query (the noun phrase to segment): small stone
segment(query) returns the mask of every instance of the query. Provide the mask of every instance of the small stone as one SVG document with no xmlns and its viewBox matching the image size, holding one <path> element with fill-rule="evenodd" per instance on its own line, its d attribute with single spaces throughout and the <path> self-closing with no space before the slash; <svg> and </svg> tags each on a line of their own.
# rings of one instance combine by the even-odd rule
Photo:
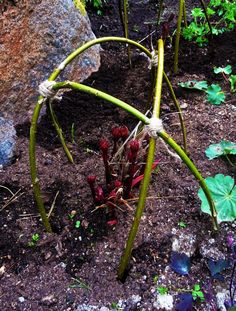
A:
<svg viewBox="0 0 236 311">
<path fill-rule="evenodd" d="M 230 300 L 230 298 L 229 291 L 227 290 L 223 290 L 225 291 L 219 292 L 216 294 L 216 299 L 218 310 L 223 311 L 227 311 L 226 307 L 225 306 L 225 301 Z"/>
<path fill-rule="evenodd" d="M 18 299 L 20 303 L 23 303 L 25 300 L 25 298 L 23 297 L 19 297 Z"/>
<path fill-rule="evenodd" d="M 1 265 L 0 272 L 0 276 L 1 276 L 5 273 L 6 269 L 7 268 L 3 265 L 2 267 Z"/>
<path fill-rule="evenodd" d="M 172 296 L 168 294 L 162 295 L 158 294 L 156 299 L 154 303 L 153 302 L 153 307 L 158 310 L 162 309 L 165 310 L 173 310 L 173 296 Z"/>
<path fill-rule="evenodd" d="M 184 101 L 181 105 L 180 103 L 180 108 L 182 109 L 186 109 L 188 106 L 189 105 L 185 102 Z"/>
<path fill-rule="evenodd" d="M 54 305 L 57 301 L 56 296 L 55 298 L 54 294 L 52 294 L 47 296 L 46 296 L 42 298 L 42 301 L 43 305 L 50 306 Z"/>
</svg>

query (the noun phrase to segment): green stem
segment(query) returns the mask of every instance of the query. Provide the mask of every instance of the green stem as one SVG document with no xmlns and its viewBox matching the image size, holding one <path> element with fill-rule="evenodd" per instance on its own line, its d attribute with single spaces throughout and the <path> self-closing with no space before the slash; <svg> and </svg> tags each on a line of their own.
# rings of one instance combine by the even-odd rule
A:
<svg viewBox="0 0 236 311">
<path fill-rule="evenodd" d="M 97 44 L 100 44 L 112 41 L 123 43 L 130 45 L 132 45 L 138 48 L 143 52 L 150 58 L 151 58 L 151 54 L 149 50 L 147 49 L 142 45 L 132 40 L 126 38 L 120 37 L 102 37 L 104 38 L 100 38 L 92 40 L 86 43 L 82 46 L 77 49 L 73 52 L 55 69 L 51 75 L 48 80 L 51 81 L 55 80 L 57 77 L 66 67 L 73 59 L 89 48 Z"/>
<path fill-rule="evenodd" d="M 186 6 L 185 0 L 183 0 L 183 18 L 185 27 L 187 27 L 188 26 L 187 21 Z"/>
<path fill-rule="evenodd" d="M 154 92 L 153 103 L 153 117 L 159 118 L 160 112 L 161 99 L 162 85 L 163 76 L 164 66 L 164 43 L 162 39 L 159 39 L 158 42 L 158 65 L 157 72 L 156 83 Z"/>
<path fill-rule="evenodd" d="M 31 124 L 30 131 L 30 143 L 29 150 L 30 166 L 30 170 L 33 189 L 34 194 L 39 213 L 42 219 L 43 224 L 47 232 L 51 233 L 52 229 L 47 216 L 43 201 L 41 195 L 39 182 L 39 178 L 37 177 L 36 160 L 35 152 L 36 144 L 37 122 L 42 105 L 43 101 L 44 100 L 42 96 L 40 96 L 35 108 L 34 111 Z"/>
<path fill-rule="evenodd" d="M 124 281 L 125 274 L 131 255 L 134 243 L 138 230 L 141 219 L 145 205 L 149 185 L 151 176 L 152 166 L 154 159 L 155 154 L 156 140 L 151 137 L 150 139 L 147 160 L 145 168 L 144 177 L 141 187 L 138 204 L 136 210 L 132 226 L 130 230 L 125 249 L 121 259 L 117 275 L 119 280 Z M 164 44 L 161 38 L 158 42 L 158 68 L 157 72 L 155 89 L 154 94 L 154 98 L 153 117 L 159 118 L 161 97 L 162 83 L 164 63 Z"/>
<path fill-rule="evenodd" d="M 52 107 L 52 103 L 50 101 L 49 103 L 49 107 L 52 120 L 52 121 L 57 133 L 60 140 L 63 148 L 68 159 L 71 163 L 75 163 L 74 162 L 73 158 L 65 142 L 62 130 L 60 127 L 58 122 L 56 116 Z"/>
<path fill-rule="evenodd" d="M 53 72 L 50 76 L 48 80 L 51 81 L 55 80 L 58 76 L 73 59 L 89 48 L 97 44 L 113 41 L 125 43 L 129 45 L 133 45 L 137 47 L 145 53 L 149 58 L 151 57 L 151 53 L 143 46 L 135 41 L 120 37 L 105 37 L 103 38 L 95 39 L 88 42 L 84 44 L 84 45 L 77 49 L 66 58 Z M 50 107 L 50 111 L 53 122 L 54 125 L 66 155 L 70 162 L 73 163 L 73 158 L 67 146 L 61 129 L 60 126 L 55 117 L 55 114 L 52 108 L 53 107 Z"/>
<path fill-rule="evenodd" d="M 199 0 L 203 9 L 205 15 L 209 28 L 211 34 L 211 38 L 213 35 L 212 28 L 209 17 L 207 12 L 207 8 L 205 3 L 204 0 Z"/>
<path fill-rule="evenodd" d="M 74 90 L 78 90 L 95 96 L 107 101 L 119 107 L 128 112 L 138 119 L 146 124 L 150 123 L 149 122 L 149 118 L 145 116 L 145 115 L 135 108 L 121 100 L 118 99 L 104 92 L 98 90 L 89 86 L 74 82 L 68 81 L 64 81 L 66 82 L 57 82 L 53 87 L 54 90 L 58 90 L 64 88 L 69 88 Z"/>
<path fill-rule="evenodd" d="M 160 0 L 158 13 L 157 18 L 157 28 L 159 26 L 162 12 L 163 10 L 163 4 L 164 0 Z"/>
<path fill-rule="evenodd" d="M 216 211 L 214 202 L 212 198 L 209 190 L 204 179 L 194 164 L 182 149 L 166 132 L 163 131 L 159 133 L 159 135 L 175 152 L 176 152 L 187 166 L 201 186 L 205 194 L 209 204 L 211 212 L 211 214 L 213 225 L 214 230 L 216 231 L 218 230 L 217 217 L 217 213 Z"/>
<path fill-rule="evenodd" d="M 230 165 L 230 166 L 235 167 L 235 166 L 231 160 L 230 159 L 228 155 L 226 154 L 223 155 L 225 156 L 227 160 Z"/>
<path fill-rule="evenodd" d="M 124 34 L 126 39 L 128 39 L 129 35 L 128 18 L 128 0 L 124 0 L 123 4 L 124 8 Z M 127 51 L 128 59 L 130 67 L 131 67 L 131 52 L 130 47 L 128 44 Z"/>
<path fill-rule="evenodd" d="M 37 176 L 37 168 L 35 151 L 36 149 L 36 142 L 37 124 L 40 111 L 42 107 L 43 101 L 43 97 L 39 95 L 38 101 L 35 107 L 32 120 L 30 131 L 30 143 L 29 150 L 30 164 L 30 168 L 33 190 L 37 206 L 46 230 L 51 233 L 52 229 L 48 220 L 42 198 L 40 189 L 39 180 Z M 49 78 L 50 81 L 54 81 L 58 76 L 73 59 L 80 54 L 86 50 L 94 45 L 111 41 L 121 42 L 135 46 L 143 52 L 151 59 L 151 55 L 150 51 L 140 44 L 134 41 L 120 37 L 103 37 L 105 38 L 96 39 L 89 41 L 69 55 L 52 73 Z M 144 123 L 148 124 L 148 118 L 144 115 L 138 111 L 138 116 L 145 121 Z M 59 137 L 61 140 L 62 145 L 64 145 L 64 139 L 59 130 Z M 130 106 L 126 104 L 126 110 L 132 113 L 133 109 L 129 109 Z M 54 125 L 59 129 L 60 129 L 59 125 L 55 119 Z M 51 108 L 52 119 L 54 114 L 52 114 L 53 109 Z M 137 110 L 133 108 L 135 113 Z M 96 91 L 96 95 L 97 93 L 100 91 Z M 108 100 L 110 99 L 108 95 Z M 121 101 L 118 102 L 121 104 Z"/>
<path fill-rule="evenodd" d="M 133 223 L 130 231 L 129 234 L 124 252 L 121 258 L 121 259 L 118 270 L 118 279 L 122 281 L 124 280 L 125 274 L 131 255 L 135 238 L 137 234 L 140 222 L 145 206 L 146 199 L 148 191 L 148 188 L 150 180 L 152 168 L 152 164 L 154 160 L 156 141 L 155 139 L 151 138 L 149 143 L 149 147 L 146 165 L 145 169 L 144 176 L 140 191 L 138 204 L 136 210 Z"/>
<path fill-rule="evenodd" d="M 173 88 L 169 79 L 167 75 L 163 71 L 164 78 L 166 82 L 170 92 L 172 98 L 174 102 L 176 108 L 178 112 L 179 119 L 180 121 L 183 138 L 183 144 L 185 153 L 189 153 L 187 151 L 187 136 L 186 129 L 183 117 L 182 111 L 180 107 L 179 103 L 175 95 Z"/>
<path fill-rule="evenodd" d="M 183 7 L 184 3 L 183 0 L 179 0 L 179 10 L 177 23 L 177 27 L 175 43 L 174 60 L 174 73 L 176 74 L 178 71 L 178 64 L 179 50 L 179 46 L 181 31 L 181 27 L 183 12 Z"/>
</svg>

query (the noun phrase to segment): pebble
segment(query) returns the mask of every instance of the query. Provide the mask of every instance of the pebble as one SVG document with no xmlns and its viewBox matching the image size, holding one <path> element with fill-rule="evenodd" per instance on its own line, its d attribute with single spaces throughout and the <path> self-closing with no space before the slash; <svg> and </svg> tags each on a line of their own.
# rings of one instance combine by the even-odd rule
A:
<svg viewBox="0 0 236 311">
<path fill-rule="evenodd" d="M 18 298 L 19 302 L 22 303 L 25 301 L 25 298 L 21 296 L 21 297 Z"/>
</svg>

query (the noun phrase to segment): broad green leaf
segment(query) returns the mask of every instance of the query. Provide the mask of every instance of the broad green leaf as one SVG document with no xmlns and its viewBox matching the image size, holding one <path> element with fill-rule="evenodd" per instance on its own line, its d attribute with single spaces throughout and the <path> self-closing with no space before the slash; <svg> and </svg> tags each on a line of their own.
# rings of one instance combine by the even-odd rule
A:
<svg viewBox="0 0 236 311">
<path fill-rule="evenodd" d="M 228 75 L 231 74 L 232 70 L 232 66 L 230 65 L 225 66 L 227 67 L 214 67 L 214 73 L 216 74 L 223 73 Z"/>
<path fill-rule="evenodd" d="M 208 145 L 210 146 L 205 150 L 205 153 L 208 159 L 211 160 L 215 158 L 219 157 L 223 155 L 232 154 L 236 155 L 236 144 L 232 142 L 224 140 L 219 143 L 215 144 Z"/>
<path fill-rule="evenodd" d="M 218 174 L 213 177 L 206 177 L 205 181 L 211 194 L 214 201 L 217 213 L 217 219 L 219 223 L 225 221 L 234 221 L 236 218 L 236 187 L 234 184 L 234 180 L 232 177 L 221 174 Z M 202 211 L 211 215 L 210 208 L 206 197 L 202 189 L 199 188 L 198 195 L 202 202 L 201 207 Z"/>
<path fill-rule="evenodd" d="M 231 86 L 230 90 L 232 93 L 236 92 L 236 75 L 231 75 L 229 79 Z"/>
<path fill-rule="evenodd" d="M 212 104 L 216 105 L 220 105 L 225 99 L 225 95 L 223 91 L 222 91 L 220 86 L 216 84 L 212 84 L 212 85 L 208 87 L 206 91 L 207 95 L 207 100 Z"/>
<path fill-rule="evenodd" d="M 207 13 L 210 17 L 210 15 L 214 15 L 215 13 L 216 12 L 212 9 L 208 7 L 207 9 Z"/>
<path fill-rule="evenodd" d="M 194 80 L 190 81 L 178 83 L 180 84 L 178 85 L 184 88 L 193 89 L 202 91 L 207 89 L 208 87 L 207 81 L 199 81 Z"/>
</svg>

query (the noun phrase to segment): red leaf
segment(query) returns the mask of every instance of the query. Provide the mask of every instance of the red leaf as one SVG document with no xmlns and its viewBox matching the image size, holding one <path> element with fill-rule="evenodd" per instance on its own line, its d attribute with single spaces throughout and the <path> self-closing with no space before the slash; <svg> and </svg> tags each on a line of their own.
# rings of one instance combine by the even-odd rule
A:
<svg viewBox="0 0 236 311">
<path fill-rule="evenodd" d="M 134 180 L 133 178 L 132 184 L 132 188 L 136 185 L 141 182 L 144 177 L 144 174 L 137 176 Z M 152 166 L 152 170 L 154 170 L 157 166 L 159 164 L 159 160 L 157 160 L 153 162 Z"/>
<path fill-rule="evenodd" d="M 107 225 L 112 226 L 116 225 L 118 222 L 116 219 L 111 220 L 107 221 Z"/>
</svg>

